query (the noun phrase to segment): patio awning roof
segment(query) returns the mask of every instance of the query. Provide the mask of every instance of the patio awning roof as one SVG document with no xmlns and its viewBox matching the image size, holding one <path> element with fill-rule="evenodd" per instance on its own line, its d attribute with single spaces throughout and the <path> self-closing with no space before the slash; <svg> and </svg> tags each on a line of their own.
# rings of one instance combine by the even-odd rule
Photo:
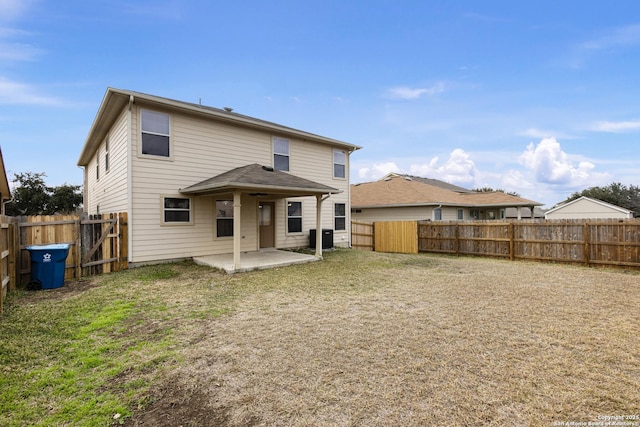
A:
<svg viewBox="0 0 640 427">
<path fill-rule="evenodd" d="M 233 169 L 208 179 L 179 190 L 184 195 L 204 195 L 223 194 L 238 191 L 258 196 L 284 197 L 289 196 L 309 196 L 340 193 L 341 190 L 284 172 L 275 170 L 271 167 L 260 165 L 256 163 Z"/>
</svg>

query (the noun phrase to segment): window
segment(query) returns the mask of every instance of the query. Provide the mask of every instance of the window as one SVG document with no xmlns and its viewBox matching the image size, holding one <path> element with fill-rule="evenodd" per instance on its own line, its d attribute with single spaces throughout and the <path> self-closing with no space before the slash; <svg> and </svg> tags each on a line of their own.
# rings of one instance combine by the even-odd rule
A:
<svg viewBox="0 0 640 427">
<path fill-rule="evenodd" d="M 341 150 L 333 150 L 334 175 L 334 178 L 346 178 L 346 152 Z"/>
<path fill-rule="evenodd" d="M 289 140 L 283 138 L 275 137 L 273 139 L 273 146 L 274 160 L 273 158 L 274 169 L 281 171 L 289 171 Z"/>
<path fill-rule="evenodd" d="M 472 209 L 470 212 L 470 215 L 471 219 L 477 220 L 480 219 L 480 211 L 476 209 Z"/>
<path fill-rule="evenodd" d="M 170 136 L 169 123 L 170 119 L 168 114 L 145 110 L 141 110 L 141 154 L 165 157 L 170 157 Z"/>
<path fill-rule="evenodd" d="M 336 203 L 334 206 L 334 230 L 346 230 L 346 205 L 343 203 Z"/>
<path fill-rule="evenodd" d="M 96 156 L 96 181 L 98 181 L 100 177 L 99 162 L 99 152 Z"/>
<path fill-rule="evenodd" d="M 163 223 L 179 223 L 183 224 L 188 223 L 192 223 L 192 215 L 191 211 L 192 205 L 190 198 L 168 197 L 163 197 Z"/>
<path fill-rule="evenodd" d="M 463 220 L 464 218 L 464 210 L 462 209 L 457 209 L 457 219 L 459 220 Z"/>
<path fill-rule="evenodd" d="M 105 172 L 108 172 L 109 170 L 109 137 L 108 135 L 105 141 Z"/>
<path fill-rule="evenodd" d="M 302 202 L 295 202 L 289 201 L 287 205 L 287 233 L 298 233 L 302 232 Z"/>
<path fill-rule="evenodd" d="M 233 236 L 233 209 L 233 200 L 216 200 L 216 237 L 229 237 Z"/>
<path fill-rule="evenodd" d="M 438 221 L 441 220 L 442 220 L 442 210 L 441 208 L 437 208 L 433 210 L 434 216 L 434 220 Z"/>
<path fill-rule="evenodd" d="M 505 209 L 500 209 L 500 219 L 505 219 L 506 214 L 505 213 Z"/>
</svg>

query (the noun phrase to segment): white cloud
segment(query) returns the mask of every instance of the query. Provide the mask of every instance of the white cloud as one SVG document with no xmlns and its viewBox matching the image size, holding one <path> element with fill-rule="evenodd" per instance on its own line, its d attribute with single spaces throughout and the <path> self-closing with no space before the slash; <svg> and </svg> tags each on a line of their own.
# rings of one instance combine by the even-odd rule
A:
<svg viewBox="0 0 640 427">
<path fill-rule="evenodd" d="M 594 123 L 591 129 L 595 131 L 617 133 L 621 133 L 627 131 L 640 130 L 640 120 L 637 121 L 623 121 L 619 122 L 601 121 Z"/>
<path fill-rule="evenodd" d="M 575 162 L 571 160 L 568 154 L 562 150 L 560 145 L 555 138 L 544 138 L 537 145 L 530 143 L 521 155 L 519 159 L 520 163 L 533 172 L 537 182 L 556 185 L 579 186 L 588 184 L 606 177 L 606 174 L 596 173 L 593 171 L 595 166 L 592 162 L 586 161 Z"/>
<path fill-rule="evenodd" d="M 448 160 L 442 164 L 439 164 L 439 158 L 435 157 L 426 164 L 414 164 L 410 166 L 409 170 L 411 174 L 420 176 L 433 178 L 456 184 L 467 185 L 472 185 L 474 181 L 477 170 L 475 164 L 468 154 L 463 149 L 454 149 L 451 154 Z"/>
<path fill-rule="evenodd" d="M 638 24 L 616 28 L 598 38 L 585 42 L 581 46 L 584 50 L 597 51 L 609 49 L 618 46 L 627 46 L 640 44 L 640 25 Z"/>
<path fill-rule="evenodd" d="M 399 167 L 397 166 L 395 162 L 383 162 L 381 163 L 375 163 L 370 167 L 363 167 L 358 169 L 358 174 L 359 178 L 363 180 L 370 181 L 377 180 L 392 172 L 401 172 Z"/>
<path fill-rule="evenodd" d="M 61 105 L 62 102 L 54 98 L 42 95 L 37 92 L 36 88 L 30 85 L 13 81 L 0 77 L 0 104 L 17 104 L 40 105 Z"/>
<path fill-rule="evenodd" d="M 413 88 L 405 86 L 400 86 L 388 89 L 387 92 L 387 96 L 391 98 L 411 100 L 412 99 L 417 99 L 423 96 L 432 96 L 444 92 L 445 88 L 445 84 L 443 82 L 439 82 L 431 87 L 427 87 Z"/>
</svg>

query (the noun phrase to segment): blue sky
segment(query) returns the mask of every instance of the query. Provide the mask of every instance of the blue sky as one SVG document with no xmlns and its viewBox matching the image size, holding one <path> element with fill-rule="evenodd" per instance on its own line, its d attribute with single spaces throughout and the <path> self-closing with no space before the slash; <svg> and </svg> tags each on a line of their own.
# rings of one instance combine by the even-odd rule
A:
<svg viewBox="0 0 640 427">
<path fill-rule="evenodd" d="M 317 0 L 228 1 L 148 0 L 91 1 L 0 0 L 0 144 L 10 179 L 15 172 L 45 172 L 48 185 L 82 184 L 82 171 L 75 164 L 106 88 L 110 86 L 219 107 L 230 106 L 237 112 L 364 146 L 351 157 L 351 182 L 373 181 L 392 171 L 444 180 L 468 188 L 492 187 L 513 191 L 551 207 L 578 190 L 614 182 L 640 186 L 640 1 L 589 2 L 579 1 L 351 1 Z"/>
</svg>

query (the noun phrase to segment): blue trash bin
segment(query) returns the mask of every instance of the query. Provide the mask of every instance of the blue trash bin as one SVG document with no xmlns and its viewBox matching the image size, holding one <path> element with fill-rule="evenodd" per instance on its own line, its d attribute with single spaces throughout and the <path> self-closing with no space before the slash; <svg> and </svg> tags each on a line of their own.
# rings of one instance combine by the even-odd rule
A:
<svg viewBox="0 0 640 427">
<path fill-rule="evenodd" d="M 26 248 L 30 253 L 31 261 L 31 282 L 41 283 L 41 289 L 50 289 L 62 287 L 64 282 L 66 260 L 69 250 L 69 244 L 51 244 L 47 245 L 33 245 Z"/>
</svg>

